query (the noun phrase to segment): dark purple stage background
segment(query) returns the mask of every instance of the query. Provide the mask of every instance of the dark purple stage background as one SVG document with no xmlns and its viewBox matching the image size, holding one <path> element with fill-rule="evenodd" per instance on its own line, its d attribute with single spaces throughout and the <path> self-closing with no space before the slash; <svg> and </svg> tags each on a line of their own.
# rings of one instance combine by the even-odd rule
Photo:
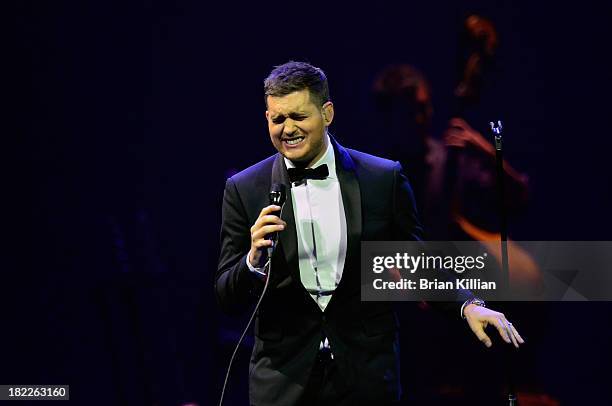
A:
<svg viewBox="0 0 612 406">
<path fill-rule="evenodd" d="M 482 131 L 490 119 L 502 118 L 506 124 L 506 158 L 531 177 L 532 199 L 527 214 L 511 223 L 510 234 L 517 240 L 611 240 L 612 181 L 608 155 L 612 144 L 609 127 L 612 12 L 600 2 L 471 1 L 375 2 L 364 4 L 263 2 L 249 7 L 226 1 L 215 7 L 203 1 L 5 1 L 1 7 L 11 29 L 3 62 L 13 69 L 7 74 L 10 130 L 3 136 L 18 141 L 18 160 L 7 172 L 19 210 L 8 210 L 8 254 L 3 265 L 0 384 L 69 384 L 74 405 L 177 405 L 191 400 L 208 406 L 217 400 L 225 365 L 243 322 L 220 315 L 213 296 L 222 190 L 227 176 L 273 153 L 264 118 L 262 81 L 271 68 L 290 59 L 306 60 L 326 70 L 337 112 L 332 132 L 347 146 L 374 153 L 384 148 L 385 134 L 373 134 L 370 87 L 375 74 L 389 63 L 412 63 L 421 69 L 433 83 L 436 134 L 441 133 L 450 117 L 459 25 L 468 12 L 479 12 L 495 21 L 500 37 L 499 55 L 480 107 L 471 112 L 470 123 Z M 511 315 L 529 342 L 515 357 L 521 366 L 518 384 L 523 392 L 547 394 L 565 405 L 608 404 L 612 335 L 609 303 L 541 304 L 513 305 Z M 504 383 L 502 352 L 484 350 L 462 323 L 412 307 L 405 309 L 402 348 L 404 390 L 420 404 L 460 404 L 477 392 L 492 399 Z M 230 405 L 246 404 L 249 345 L 243 348 L 230 385 Z M 474 380 L 479 377 L 492 389 L 483 391 Z"/>
</svg>

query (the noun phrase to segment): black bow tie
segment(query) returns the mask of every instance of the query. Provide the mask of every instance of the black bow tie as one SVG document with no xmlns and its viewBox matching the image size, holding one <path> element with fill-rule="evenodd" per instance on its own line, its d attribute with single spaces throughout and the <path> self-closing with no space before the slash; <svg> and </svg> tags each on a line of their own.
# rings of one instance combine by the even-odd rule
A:
<svg viewBox="0 0 612 406">
<path fill-rule="evenodd" d="M 315 168 L 288 168 L 288 172 L 289 178 L 292 183 L 297 183 L 301 182 L 306 179 L 319 179 L 319 180 L 327 178 L 329 174 L 328 168 L 326 163 Z"/>
</svg>

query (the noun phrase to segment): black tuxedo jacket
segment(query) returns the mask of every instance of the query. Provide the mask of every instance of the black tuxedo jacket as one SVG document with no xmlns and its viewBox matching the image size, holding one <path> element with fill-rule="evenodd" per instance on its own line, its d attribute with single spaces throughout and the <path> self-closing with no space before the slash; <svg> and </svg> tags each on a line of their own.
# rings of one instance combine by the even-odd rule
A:
<svg viewBox="0 0 612 406">
<path fill-rule="evenodd" d="M 347 225 L 347 251 L 342 278 L 325 311 L 321 310 L 302 285 L 298 265 L 296 232 L 291 196 L 289 192 L 282 215 L 288 226 L 279 236 L 279 243 L 273 258 L 269 287 L 255 320 L 255 341 L 250 364 L 250 400 L 252 405 L 298 405 L 312 368 L 323 336 L 328 337 L 339 371 L 338 388 L 354 395 L 356 405 L 396 399 L 400 396 L 398 354 L 397 321 L 389 302 L 360 302 L 360 244 L 362 240 L 420 240 L 422 230 L 418 221 L 412 191 L 398 163 L 342 147 L 332 139 Z M 263 286 L 262 282 L 250 272 L 246 264 L 246 256 L 250 248 L 250 228 L 255 222 L 262 208 L 269 204 L 268 195 L 272 183 L 284 183 L 289 190 L 290 185 L 283 157 L 277 154 L 227 179 L 223 201 L 220 256 L 215 287 L 219 303 L 228 313 L 243 310 L 257 298 Z M 458 315 L 461 302 L 450 305 Z"/>
</svg>

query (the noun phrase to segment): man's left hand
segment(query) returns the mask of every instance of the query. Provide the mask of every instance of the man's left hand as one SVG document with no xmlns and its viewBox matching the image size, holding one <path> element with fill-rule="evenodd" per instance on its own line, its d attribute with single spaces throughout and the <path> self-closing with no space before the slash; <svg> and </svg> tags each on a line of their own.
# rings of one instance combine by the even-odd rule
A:
<svg viewBox="0 0 612 406">
<path fill-rule="evenodd" d="M 524 341 L 514 326 L 506 318 L 503 313 L 497 312 L 487 308 L 473 304 L 469 304 L 464 309 L 464 315 L 471 329 L 478 339 L 488 347 L 492 347 L 492 342 L 490 338 L 484 331 L 489 324 L 493 325 L 498 331 L 501 337 L 508 343 L 512 343 L 517 349 Z"/>
</svg>

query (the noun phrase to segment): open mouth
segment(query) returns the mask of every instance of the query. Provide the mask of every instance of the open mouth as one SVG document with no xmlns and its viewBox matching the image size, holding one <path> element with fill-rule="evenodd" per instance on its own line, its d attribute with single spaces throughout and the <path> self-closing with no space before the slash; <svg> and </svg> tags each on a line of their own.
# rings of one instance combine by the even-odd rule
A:
<svg viewBox="0 0 612 406">
<path fill-rule="evenodd" d="M 283 142 L 290 146 L 294 146 L 299 144 L 306 138 L 302 136 L 301 136 L 299 137 L 298 137 L 290 139 L 284 139 Z"/>
</svg>

